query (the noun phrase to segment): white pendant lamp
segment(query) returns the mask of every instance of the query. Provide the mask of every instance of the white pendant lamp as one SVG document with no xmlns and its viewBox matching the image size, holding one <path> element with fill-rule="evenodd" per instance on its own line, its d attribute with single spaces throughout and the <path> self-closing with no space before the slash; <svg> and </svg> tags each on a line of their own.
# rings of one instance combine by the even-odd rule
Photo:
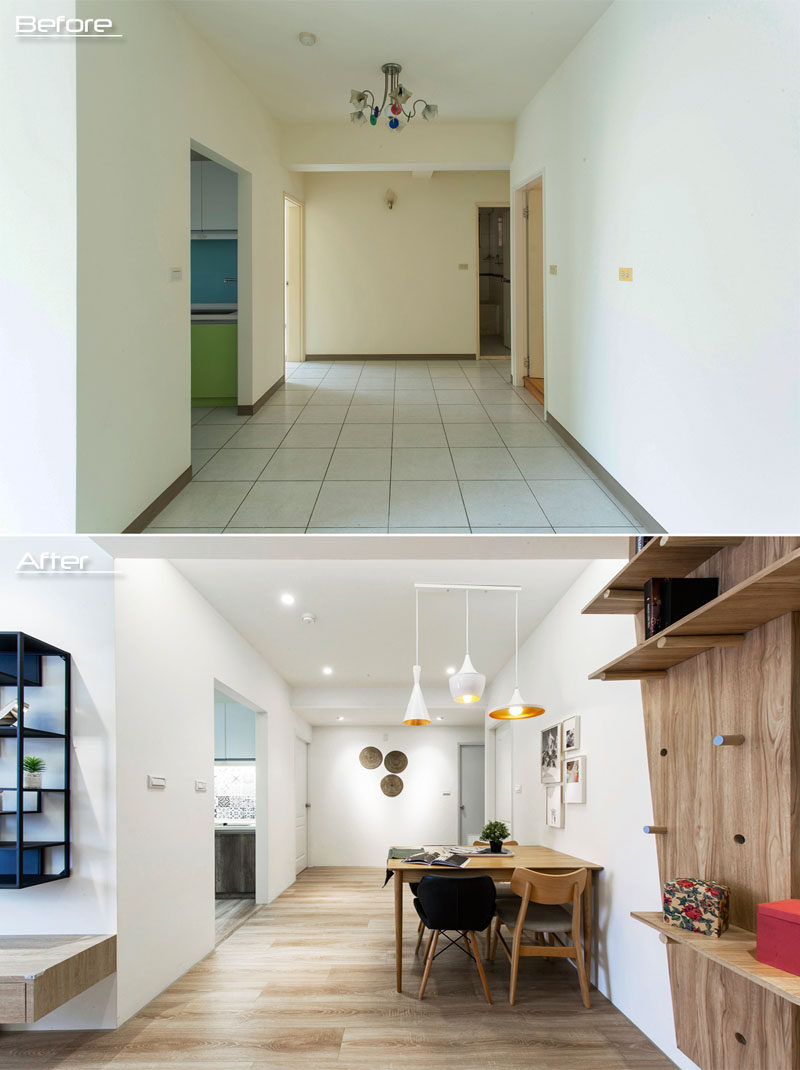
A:
<svg viewBox="0 0 800 1070">
<path fill-rule="evenodd" d="M 472 664 L 469 654 L 469 590 L 466 590 L 466 601 L 465 656 L 461 669 L 450 677 L 449 682 L 451 695 L 454 701 L 463 704 L 471 704 L 479 701 L 485 688 L 486 676 L 477 672 Z"/>
<path fill-rule="evenodd" d="M 494 719 L 507 720 L 517 720 L 528 719 L 545 713 L 544 708 L 527 704 L 521 697 L 518 681 L 518 593 L 515 593 L 515 680 L 513 692 L 508 705 L 491 710 L 489 716 Z"/>
<path fill-rule="evenodd" d="M 415 664 L 413 668 L 413 677 L 414 683 L 403 721 L 404 726 L 423 726 L 431 724 L 430 716 L 425 703 L 420 684 L 421 668 L 419 662 L 419 592 L 415 590 L 416 630 L 416 651 Z"/>
</svg>

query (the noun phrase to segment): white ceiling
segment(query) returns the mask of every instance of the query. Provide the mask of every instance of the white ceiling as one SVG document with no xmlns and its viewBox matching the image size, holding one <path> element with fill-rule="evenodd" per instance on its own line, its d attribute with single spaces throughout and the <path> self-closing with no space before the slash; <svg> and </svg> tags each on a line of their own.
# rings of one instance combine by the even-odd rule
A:
<svg viewBox="0 0 800 1070">
<path fill-rule="evenodd" d="M 173 0 L 175 6 L 261 99 L 269 112 L 281 122 L 347 122 L 350 89 L 383 90 L 382 62 L 395 61 L 403 65 L 402 81 L 416 94 L 438 104 L 440 121 L 512 121 L 610 5 L 609 0 L 338 0 Z M 317 46 L 302 47 L 297 36 L 302 30 L 318 35 Z"/>
</svg>

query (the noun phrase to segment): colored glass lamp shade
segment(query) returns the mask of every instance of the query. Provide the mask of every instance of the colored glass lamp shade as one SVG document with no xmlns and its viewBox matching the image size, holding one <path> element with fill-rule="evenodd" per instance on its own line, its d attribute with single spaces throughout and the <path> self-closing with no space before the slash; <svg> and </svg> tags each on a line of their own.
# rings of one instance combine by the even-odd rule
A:
<svg viewBox="0 0 800 1070">
<path fill-rule="evenodd" d="M 431 724 L 430 716 L 425 703 L 420 684 L 421 666 L 413 665 L 413 676 L 414 682 L 411 694 L 404 717 L 403 724 L 407 726 L 423 726 Z"/>
<path fill-rule="evenodd" d="M 469 655 L 469 592 L 467 589 L 465 603 L 465 656 L 461 669 L 450 677 L 449 684 L 452 700 L 461 704 L 471 704 L 479 701 L 483 694 L 486 682 L 486 677 L 474 668 Z"/>
<path fill-rule="evenodd" d="M 544 708 L 526 703 L 521 696 L 518 681 L 518 654 L 519 650 L 518 633 L 518 593 L 515 593 L 515 683 L 511 698 L 506 706 L 496 708 L 491 710 L 489 716 L 494 719 L 503 720 L 516 720 L 529 719 L 540 715 L 545 712 Z"/>
<path fill-rule="evenodd" d="M 379 105 L 372 90 L 351 90 L 350 103 L 354 110 L 351 114 L 351 120 L 354 125 L 365 125 L 368 119 L 370 125 L 376 126 L 379 118 L 387 110 L 387 119 L 389 128 L 395 131 L 401 130 L 416 117 L 419 108 L 424 119 L 429 122 L 438 116 L 438 106 L 418 97 L 412 104 L 412 92 L 398 81 L 402 68 L 399 63 L 384 63 L 380 69 L 384 76 L 384 95 Z M 356 112 L 364 115 L 363 122 L 356 118 Z"/>
</svg>

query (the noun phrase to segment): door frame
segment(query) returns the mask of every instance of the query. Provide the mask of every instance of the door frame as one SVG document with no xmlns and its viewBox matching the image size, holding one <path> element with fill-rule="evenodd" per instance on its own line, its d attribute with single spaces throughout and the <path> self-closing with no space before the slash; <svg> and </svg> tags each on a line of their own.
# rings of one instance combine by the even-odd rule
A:
<svg viewBox="0 0 800 1070">
<path fill-rule="evenodd" d="M 547 278 L 546 263 L 547 259 L 546 202 L 547 192 L 546 169 L 542 167 L 528 176 L 525 180 L 514 186 L 512 192 L 511 226 L 512 236 L 512 316 L 511 320 L 512 338 L 512 381 L 514 386 L 522 386 L 526 371 L 526 359 L 528 355 L 528 277 L 529 259 L 527 253 L 527 220 L 524 216 L 527 192 L 541 181 L 542 197 L 542 302 L 545 414 L 547 410 L 547 396 L 550 371 L 547 320 Z"/>
<path fill-rule="evenodd" d="M 462 779 L 461 775 L 462 769 L 462 752 L 464 748 L 479 747 L 484 751 L 484 799 L 483 803 L 484 813 L 484 824 L 486 811 L 485 799 L 486 779 L 486 753 L 485 742 L 474 742 L 458 743 L 458 788 L 457 811 L 457 843 L 462 844 L 461 836 L 462 832 L 461 824 L 462 816 Z"/>
<path fill-rule="evenodd" d="M 510 201 L 483 201 L 475 202 L 475 285 L 476 347 L 476 360 L 485 359 L 499 359 L 490 357 L 481 357 L 480 348 L 480 232 L 479 220 L 481 208 L 509 208 L 509 239 L 513 230 L 512 215 Z M 509 263 L 513 272 L 513 241 Z M 512 354 L 513 352 L 513 301 L 512 303 Z M 512 276 L 512 290 L 513 288 L 513 274 Z"/>
<path fill-rule="evenodd" d="M 306 781 L 305 820 L 306 844 L 305 854 L 306 864 L 306 869 L 310 868 L 309 847 L 309 815 L 310 805 L 308 797 L 309 789 L 309 760 L 310 746 L 309 741 L 299 734 L 295 733 L 295 756 L 297 752 L 297 742 L 302 743 L 305 747 Z M 299 872 L 305 871 L 295 871 L 295 877 L 299 876 Z M 295 861 L 297 857 L 295 844 Z M 296 783 L 295 785 L 295 794 L 296 792 Z"/>
<path fill-rule="evenodd" d="M 287 337 L 288 333 L 288 321 L 286 305 L 287 273 L 287 257 L 288 249 L 286 219 L 286 211 L 287 203 L 299 208 L 299 247 L 298 251 L 300 280 L 299 315 L 300 326 L 299 351 L 301 363 L 306 361 L 305 290 L 305 202 L 284 190 L 283 194 L 284 202 L 284 319 L 285 323 L 284 334 L 284 363 L 288 355 Z"/>
</svg>

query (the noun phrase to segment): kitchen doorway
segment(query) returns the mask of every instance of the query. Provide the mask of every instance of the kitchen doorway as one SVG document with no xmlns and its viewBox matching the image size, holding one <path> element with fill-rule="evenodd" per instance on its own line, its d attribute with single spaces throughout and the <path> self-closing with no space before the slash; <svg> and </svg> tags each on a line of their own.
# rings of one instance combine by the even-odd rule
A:
<svg viewBox="0 0 800 1070">
<path fill-rule="evenodd" d="M 485 765 L 485 749 L 483 744 L 459 744 L 459 814 L 458 843 L 466 846 L 479 838 L 485 822 L 485 792 L 484 787 Z"/>
<path fill-rule="evenodd" d="M 477 204 L 476 282 L 478 315 L 476 353 L 479 359 L 509 361 L 509 379 L 511 346 L 511 296 L 510 209 L 507 202 L 492 203 L 487 202 Z"/>
<path fill-rule="evenodd" d="M 304 204 L 288 194 L 284 194 L 284 216 L 285 220 L 284 237 L 285 267 L 285 358 L 287 377 L 290 369 L 305 361 L 304 316 Z"/>
</svg>

